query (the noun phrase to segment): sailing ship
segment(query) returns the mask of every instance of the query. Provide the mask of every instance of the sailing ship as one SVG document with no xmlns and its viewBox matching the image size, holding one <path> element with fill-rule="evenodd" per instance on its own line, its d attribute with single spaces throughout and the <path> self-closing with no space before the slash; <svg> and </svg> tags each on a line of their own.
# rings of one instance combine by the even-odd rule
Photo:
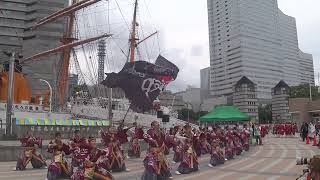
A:
<svg viewBox="0 0 320 180">
<path fill-rule="evenodd" d="M 160 55 L 159 55 L 155 62 L 151 64 L 150 59 L 136 61 L 138 55 L 141 59 L 141 53 L 139 47 L 153 37 L 158 37 L 158 32 L 156 31 L 142 38 L 138 38 L 138 29 L 140 25 L 138 21 L 138 10 L 139 0 L 134 0 L 133 16 L 130 30 L 128 53 L 119 46 L 121 53 L 125 55 L 126 61 L 121 71 L 118 73 L 111 71 L 103 82 L 97 82 L 96 74 L 86 78 L 84 69 L 91 69 L 87 62 L 96 60 L 94 57 L 93 52 L 97 53 L 98 45 L 97 41 L 115 41 L 110 27 L 109 14 L 107 15 L 108 19 L 108 27 L 106 31 L 92 37 L 81 39 L 81 31 L 87 31 L 82 29 L 81 24 L 86 24 L 86 22 L 76 22 L 84 18 L 80 16 L 90 12 L 85 9 L 99 8 L 102 3 L 107 3 L 108 11 L 110 11 L 110 1 L 92 0 L 72 0 L 71 5 L 44 18 L 39 21 L 31 28 L 33 30 L 62 18 L 67 18 L 66 30 L 62 39 L 62 45 L 53 49 L 38 53 L 26 58 L 20 59 L 19 66 L 37 61 L 41 58 L 57 53 L 61 53 L 60 70 L 58 76 L 57 92 L 54 95 L 55 111 L 64 111 L 67 119 L 71 116 L 76 117 L 86 116 L 86 118 L 112 118 L 112 101 L 118 101 L 118 113 L 125 117 L 130 108 L 134 111 L 140 113 L 151 110 L 157 97 L 171 81 L 175 80 L 179 71 L 178 67 Z M 106 89 L 100 85 L 100 83 L 109 88 L 118 88 L 124 90 L 125 98 L 115 100 L 111 100 L 112 94 L 110 89 L 108 92 L 108 107 L 102 107 L 98 100 L 106 100 L 102 98 L 94 99 L 92 94 Z M 15 86 L 25 90 L 20 97 L 16 95 L 21 92 L 15 92 L 15 104 L 28 104 L 31 100 L 31 93 L 25 93 L 31 91 L 22 75 L 19 77 L 19 72 L 15 72 L 14 80 Z M 68 81 L 70 74 L 70 69 L 73 61 L 73 69 L 77 74 L 82 83 L 75 99 L 71 103 L 68 94 Z M 34 104 L 32 108 L 40 110 L 51 104 L 51 98 L 47 98 L 54 92 L 51 92 L 41 99 Z M 7 71 L 5 71 L 1 77 L 1 95 L 2 100 L 6 98 L 6 92 L 8 85 L 6 79 Z M 81 68 L 81 64 L 78 52 L 84 53 L 82 58 L 86 60 L 87 65 L 86 68 Z M 124 20 L 124 16 L 118 2 L 115 0 L 115 4 Z M 16 111 L 27 110 L 24 107 L 16 106 Z M 96 84 L 95 88 L 92 90 L 87 86 Z M 22 116 L 33 116 L 30 113 Z M 70 115 L 72 109 L 75 109 L 74 113 Z M 54 112 L 49 116 L 54 117 Z M 90 70 L 94 71 L 95 67 Z M 30 106 L 26 108 L 30 110 Z M 79 106 L 79 100 L 81 101 Z"/>
</svg>

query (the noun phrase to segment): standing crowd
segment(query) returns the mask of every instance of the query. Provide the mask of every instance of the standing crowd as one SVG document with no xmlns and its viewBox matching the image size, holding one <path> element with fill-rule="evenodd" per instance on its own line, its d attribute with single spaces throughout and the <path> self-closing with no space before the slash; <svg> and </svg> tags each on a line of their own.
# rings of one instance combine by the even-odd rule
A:
<svg viewBox="0 0 320 180">
<path fill-rule="evenodd" d="M 160 128 L 160 124 L 155 120 L 146 132 L 134 122 L 132 126 L 126 128 L 122 125 L 116 127 L 109 127 L 105 130 L 101 130 L 99 134 L 102 142 L 102 147 L 97 147 L 96 137 L 82 137 L 79 130 L 74 131 L 73 137 L 69 141 L 64 142 L 60 133 L 55 133 L 55 138 L 49 143 L 47 151 L 52 154 L 51 162 L 47 165 L 45 159 L 36 151 L 36 146 L 42 147 L 42 142 L 40 138 L 35 138 L 30 131 L 24 138 L 20 139 L 23 147 L 23 150 L 17 162 L 16 170 L 24 170 L 30 161 L 34 168 L 48 167 L 47 179 L 51 180 L 63 177 L 75 180 L 87 180 L 91 179 L 102 180 L 110 180 L 114 179 L 111 173 L 116 172 L 130 171 L 127 167 L 125 162 L 126 156 L 130 158 L 140 158 L 141 154 L 141 141 L 145 141 L 149 146 L 142 163 L 145 169 L 141 178 L 143 180 L 164 180 L 172 178 L 171 169 L 166 156 L 173 150 L 173 163 L 180 163 L 175 172 L 176 175 L 184 174 L 188 174 L 199 170 L 199 164 L 198 157 L 208 155 L 211 157 L 207 166 L 212 167 L 222 164 L 227 160 L 231 160 L 237 155 L 241 155 L 243 151 L 249 151 L 250 140 L 255 137 L 258 145 L 262 145 L 262 138 L 268 132 L 258 125 L 249 125 L 245 124 L 242 126 L 237 125 L 220 127 L 216 126 L 205 128 L 196 129 L 187 124 L 183 126 L 176 126 L 167 131 Z M 124 143 L 129 143 L 127 156 L 122 147 Z M 132 131 L 130 141 L 128 142 L 128 131 Z M 68 163 L 67 156 L 71 157 L 71 162 Z"/>
</svg>

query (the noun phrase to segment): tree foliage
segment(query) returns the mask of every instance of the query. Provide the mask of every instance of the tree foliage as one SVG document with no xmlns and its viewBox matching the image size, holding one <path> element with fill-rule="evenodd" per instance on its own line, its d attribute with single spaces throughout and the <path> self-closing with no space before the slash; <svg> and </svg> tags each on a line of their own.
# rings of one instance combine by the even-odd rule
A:
<svg viewBox="0 0 320 180">
<path fill-rule="evenodd" d="M 290 87 L 289 92 L 289 97 L 292 98 L 309 98 L 310 96 L 310 89 L 309 84 L 302 84 L 298 86 L 294 86 Z M 318 99 L 320 99 L 319 86 L 312 86 L 311 88 L 311 92 L 313 100 Z"/>
<path fill-rule="evenodd" d="M 73 87 L 73 92 L 75 92 L 76 93 L 81 91 L 81 89 L 80 85 L 77 85 Z"/>
<path fill-rule="evenodd" d="M 272 108 L 271 104 L 269 104 L 265 106 L 261 106 L 261 104 L 258 108 L 258 112 L 259 120 L 260 123 L 271 123 L 272 121 Z"/>
</svg>

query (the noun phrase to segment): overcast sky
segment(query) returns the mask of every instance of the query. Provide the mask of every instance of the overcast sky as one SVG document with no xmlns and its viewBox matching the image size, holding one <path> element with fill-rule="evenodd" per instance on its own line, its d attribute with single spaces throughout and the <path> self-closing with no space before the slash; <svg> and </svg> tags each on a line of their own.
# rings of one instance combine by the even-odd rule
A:
<svg viewBox="0 0 320 180">
<path fill-rule="evenodd" d="M 161 50 L 162 54 L 180 66 L 181 71 L 177 80 L 167 88 L 177 91 L 175 90 L 183 90 L 188 85 L 200 86 L 200 69 L 210 66 L 209 65 L 208 18 L 207 17 L 207 0 L 142 0 L 148 5 L 153 23 L 159 28 L 162 41 Z M 313 54 L 314 59 L 315 71 L 319 73 L 320 63 L 319 64 L 320 56 L 320 0 L 278 0 L 279 8 L 286 14 L 295 17 L 297 21 L 298 36 L 300 49 L 305 52 Z"/>
<path fill-rule="evenodd" d="M 147 40 L 145 46 L 139 45 L 143 57 L 147 57 L 149 61 L 155 60 L 159 53 L 176 64 L 181 70 L 176 81 L 169 85 L 168 89 L 175 91 L 185 90 L 187 85 L 200 87 L 200 69 L 207 67 L 210 65 L 209 52 L 208 19 L 207 14 L 207 0 L 139 0 L 139 9 L 138 13 L 139 31 L 140 39 L 155 31 L 159 31 L 158 35 Z M 123 66 L 126 61 L 126 56 L 120 51 L 120 47 L 126 54 L 128 49 L 128 37 L 132 19 L 133 4 L 134 0 L 114 0 L 110 1 L 102 1 L 98 4 L 91 7 L 93 11 L 88 10 L 80 17 L 80 29 L 86 29 L 84 36 L 91 36 L 102 33 L 109 32 L 113 34 L 112 40 L 108 41 L 107 49 L 108 59 L 106 62 L 106 71 L 119 71 Z M 320 64 L 320 0 L 278 0 L 279 8 L 286 14 L 295 17 L 297 22 L 298 37 L 300 49 L 305 52 L 313 54 L 316 76 L 316 82 L 318 81 L 317 74 L 319 72 Z M 82 61 L 82 66 L 88 71 L 87 67 Z M 110 12 L 109 17 L 105 12 Z M 94 53 L 89 57 L 95 57 Z M 93 78 L 97 76 L 95 71 Z M 119 11 L 120 6 L 121 12 Z"/>
</svg>

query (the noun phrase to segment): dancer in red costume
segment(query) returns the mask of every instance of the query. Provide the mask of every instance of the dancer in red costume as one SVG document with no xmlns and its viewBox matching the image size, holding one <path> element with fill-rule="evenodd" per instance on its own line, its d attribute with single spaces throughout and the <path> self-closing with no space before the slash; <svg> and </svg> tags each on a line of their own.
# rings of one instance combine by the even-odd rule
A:
<svg viewBox="0 0 320 180">
<path fill-rule="evenodd" d="M 149 144 L 149 148 L 146 156 L 143 162 L 144 164 L 145 170 L 143 174 L 141 179 L 144 180 L 165 180 L 172 179 L 172 175 L 171 175 L 169 166 L 163 152 L 165 144 L 164 145 L 165 138 L 165 134 L 160 130 L 160 126 L 158 122 L 154 120 L 151 124 L 151 127 L 144 136 L 145 141 Z"/>
<path fill-rule="evenodd" d="M 182 161 L 182 148 L 183 144 L 182 143 L 178 138 L 174 138 L 174 143 L 173 148 L 174 154 L 172 163 L 177 163 Z M 176 126 L 173 131 L 173 134 L 171 135 L 175 136 L 181 134 L 182 134 L 182 130 L 181 126 Z"/>
<path fill-rule="evenodd" d="M 76 180 L 80 179 L 84 177 L 84 170 L 83 168 L 84 164 L 83 164 L 85 159 L 88 155 L 89 153 L 87 148 L 88 146 L 88 140 L 80 135 L 80 131 L 79 130 L 75 130 L 73 134 L 73 137 L 71 138 L 69 143 L 72 161 L 71 162 L 71 172 L 70 177 L 72 180 Z"/>
<path fill-rule="evenodd" d="M 230 127 L 226 127 L 225 140 L 225 156 L 227 160 L 230 160 L 234 158 L 235 154 L 235 145 L 234 145 L 232 133 L 230 129 L 228 128 Z"/>
<path fill-rule="evenodd" d="M 61 137 L 61 133 L 57 132 L 55 135 L 55 139 L 49 142 L 48 148 L 47 152 L 52 154 L 52 159 L 50 164 L 48 167 L 47 179 L 50 180 L 55 180 L 62 177 L 69 177 L 71 172 L 71 170 L 65 158 L 65 155 L 69 155 L 70 153 L 70 149 L 69 145 L 68 145 L 62 141 Z"/>
<path fill-rule="evenodd" d="M 110 164 L 110 171 L 114 172 L 129 171 L 131 170 L 127 169 L 125 164 L 123 152 L 121 149 L 121 146 L 120 139 L 122 139 L 122 141 L 121 142 L 125 142 L 124 139 L 123 141 L 124 137 L 120 137 L 118 136 L 122 133 L 117 133 L 117 131 L 115 127 L 109 127 L 108 131 L 102 131 L 100 132 L 102 140 L 103 143 L 105 148 L 109 149 L 109 156 L 108 156 Z"/>
<path fill-rule="evenodd" d="M 139 141 L 141 139 L 143 139 L 143 135 L 144 133 L 142 128 L 137 126 L 137 122 L 133 123 L 134 130 L 129 146 L 128 152 L 128 156 L 131 158 L 140 158 L 141 153 L 141 149 Z"/>
<path fill-rule="evenodd" d="M 204 155 L 210 153 L 211 146 L 210 145 L 207 140 L 207 136 L 209 136 L 209 134 L 205 128 L 201 130 L 199 138 L 200 144 L 201 154 Z"/>
<path fill-rule="evenodd" d="M 108 155 L 109 151 L 108 149 L 104 149 L 102 150 L 97 148 L 96 143 L 96 141 L 94 137 L 89 137 L 89 141 L 84 141 L 72 150 L 73 155 L 73 159 L 80 165 L 78 166 L 73 168 L 73 170 L 71 176 L 71 180 L 113 180 L 112 176 L 108 170 L 108 165 L 106 157 Z"/>
<path fill-rule="evenodd" d="M 38 137 L 37 138 L 33 136 L 31 129 L 30 131 L 28 131 L 26 136 L 22 138 L 19 139 L 21 143 L 22 149 L 23 149 L 18 159 L 15 170 L 25 170 L 28 163 L 31 162 L 33 168 L 44 168 L 46 167 L 46 163 L 44 159 L 41 154 L 36 151 L 36 147 L 37 145 L 40 149 L 42 146 L 42 139 Z"/>
<path fill-rule="evenodd" d="M 108 170 L 109 168 L 109 164 L 108 159 L 109 149 L 101 149 L 97 148 L 96 141 L 97 140 L 93 137 L 89 137 L 89 143 L 87 148 L 89 153 L 84 162 L 84 174 L 86 179 L 101 180 L 113 180 L 113 178 L 111 174 Z"/>
<path fill-rule="evenodd" d="M 183 144 L 182 149 L 182 161 L 179 166 L 176 172 L 177 175 L 184 174 L 188 174 L 199 170 L 199 165 L 196 152 L 195 151 L 194 144 L 195 146 L 195 141 L 198 141 L 197 136 L 192 132 L 191 127 L 191 126 L 187 124 L 187 125 L 184 126 L 184 133 L 182 136 L 178 136 L 182 141 Z"/>
<path fill-rule="evenodd" d="M 222 164 L 224 164 L 225 160 L 224 154 L 222 148 L 221 150 L 220 144 L 218 140 L 213 140 L 212 142 L 210 154 L 211 156 L 210 162 L 209 162 L 208 166 L 212 168 L 212 167 Z"/>
</svg>

